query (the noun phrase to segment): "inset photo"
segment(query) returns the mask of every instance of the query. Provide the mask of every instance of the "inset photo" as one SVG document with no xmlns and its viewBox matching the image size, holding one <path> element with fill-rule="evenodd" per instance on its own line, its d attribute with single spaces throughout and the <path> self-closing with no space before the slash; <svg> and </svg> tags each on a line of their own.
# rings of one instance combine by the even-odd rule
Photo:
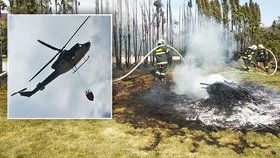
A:
<svg viewBox="0 0 280 158">
<path fill-rule="evenodd" d="M 112 48 L 112 20 L 111 15 L 61 15 L 57 16 L 51 15 L 8 15 L 8 52 L 9 56 L 8 63 L 8 118 L 13 119 L 108 119 L 112 118 L 112 60 L 111 56 Z"/>
</svg>

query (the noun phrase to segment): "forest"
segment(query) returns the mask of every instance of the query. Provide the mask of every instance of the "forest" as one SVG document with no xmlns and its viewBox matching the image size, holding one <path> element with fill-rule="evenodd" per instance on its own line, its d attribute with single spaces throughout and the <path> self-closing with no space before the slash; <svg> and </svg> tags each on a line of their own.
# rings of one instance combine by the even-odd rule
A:
<svg viewBox="0 0 280 158">
<path fill-rule="evenodd" d="M 92 4 L 92 13 L 99 14 L 112 14 L 113 22 L 113 45 L 114 67 L 120 69 L 135 64 L 156 45 L 156 41 L 160 38 L 164 38 L 168 43 L 176 48 L 183 54 L 187 53 L 188 47 L 187 43 L 190 37 L 191 32 L 196 30 L 198 25 L 203 25 L 205 19 L 209 19 L 225 29 L 225 39 L 227 35 L 227 31 L 234 33 L 236 44 L 236 52 L 243 52 L 249 45 L 261 43 L 274 52 L 279 59 L 280 53 L 280 17 L 273 22 L 270 27 L 263 27 L 261 24 L 261 13 L 259 4 L 251 0 L 243 5 L 240 4 L 239 0 L 182 0 L 179 10 L 173 9 L 173 2 L 170 0 L 141 0 L 137 1 L 125 0 L 95 0 Z M 9 6 L 0 0 L 1 10 L 8 10 L 9 13 L 16 14 L 75 14 L 79 13 L 79 7 L 83 1 L 73 0 L 57 0 L 53 1 L 45 0 L 27 0 L 23 1 L 17 0 L 9 0 Z M 6 21 L 1 21 L 1 42 L 5 44 L 7 40 Z M 152 63 L 155 61 L 151 55 L 150 59 L 145 60 L 144 64 Z"/>
<path fill-rule="evenodd" d="M 280 74 L 279 70 L 272 75 L 259 73 L 258 71 L 242 71 L 238 62 L 224 63 L 216 65 L 218 56 L 225 50 L 235 54 L 244 52 L 249 46 L 262 44 L 269 49 L 280 59 L 280 15 L 268 26 L 264 26 L 262 17 L 261 6 L 253 0 L 248 0 L 244 5 L 238 0 L 93 0 L 87 5 L 92 9 L 86 13 L 101 14 L 112 14 L 112 41 L 113 71 L 112 94 L 112 119 L 102 120 L 66 120 L 62 119 L 46 120 L 10 120 L 7 116 L 9 111 L 11 92 L 8 88 L 7 73 L 0 78 L 0 157 L 150 157 L 227 157 L 231 158 L 242 157 L 264 157 L 271 158 L 280 157 Z M 0 0 L 2 21 L 0 21 L 0 41 L 7 52 L 7 21 L 4 14 L 78 14 L 83 13 L 84 0 Z M 134 69 L 147 53 L 157 46 L 157 41 L 164 38 L 167 44 L 177 49 L 185 58 L 198 54 L 207 59 L 200 61 L 206 61 L 204 65 L 198 62 L 179 62 L 168 67 L 165 80 L 157 80 L 154 74 L 145 71 L 154 68 L 155 57 L 151 55 L 145 60 L 140 69 L 135 69 L 132 74 L 123 79 L 123 74 Z M 205 26 L 207 31 L 215 34 L 216 29 L 219 33 L 219 40 L 212 41 L 222 41 L 226 48 L 219 52 L 219 47 L 209 51 L 213 43 L 207 45 L 203 42 L 212 40 L 211 36 L 206 40 L 199 40 L 206 38 L 207 34 L 195 40 L 199 51 L 193 51 L 189 44 L 196 32 L 205 32 Z M 62 90 L 58 88 L 59 96 L 65 95 Z M 93 101 L 92 110 L 96 107 Z M 100 85 L 94 85 L 93 93 L 96 87 Z M 25 106 L 19 105 L 25 111 Z M 44 95 L 46 90 L 39 95 Z M 100 71 L 105 71 L 99 67 Z"/>
</svg>

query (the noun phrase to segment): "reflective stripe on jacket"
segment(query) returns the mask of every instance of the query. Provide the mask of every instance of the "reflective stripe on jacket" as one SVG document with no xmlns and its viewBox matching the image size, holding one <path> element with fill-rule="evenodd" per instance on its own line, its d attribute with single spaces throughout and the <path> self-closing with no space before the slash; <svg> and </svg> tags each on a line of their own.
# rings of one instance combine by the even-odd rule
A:
<svg viewBox="0 0 280 158">
<path fill-rule="evenodd" d="M 257 55 L 257 56 L 262 57 L 267 57 L 268 55 L 266 49 L 260 49 L 262 50 L 258 50 Z"/>
<path fill-rule="evenodd" d="M 254 52 L 250 49 L 246 50 L 242 55 L 242 58 L 245 59 L 251 60 L 252 59 L 252 55 Z"/>
<path fill-rule="evenodd" d="M 164 65 L 168 64 L 168 58 L 169 52 L 170 50 L 165 47 L 167 46 L 163 46 L 155 50 L 156 64 L 157 65 Z"/>
</svg>

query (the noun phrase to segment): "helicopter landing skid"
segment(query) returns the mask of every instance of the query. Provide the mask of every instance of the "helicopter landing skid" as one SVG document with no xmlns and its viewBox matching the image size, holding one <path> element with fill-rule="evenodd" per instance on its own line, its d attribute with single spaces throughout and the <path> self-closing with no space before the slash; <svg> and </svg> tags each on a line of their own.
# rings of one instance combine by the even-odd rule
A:
<svg viewBox="0 0 280 158">
<path fill-rule="evenodd" d="M 85 63 L 88 61 L 90 55 L 88 55 L 86 59 L 84 58 L 83 57 L 84 61 L 79 67 L 77 67 L 76 66 L 72 69 L 74 70 L 73 74 L 81 68 L 84 64 Z"/>
</svg>

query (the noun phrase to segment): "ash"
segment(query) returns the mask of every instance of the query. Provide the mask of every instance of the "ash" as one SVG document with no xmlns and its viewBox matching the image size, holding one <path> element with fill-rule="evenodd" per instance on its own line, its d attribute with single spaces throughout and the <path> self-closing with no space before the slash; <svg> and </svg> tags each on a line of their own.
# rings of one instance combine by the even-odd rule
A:
<svg viewBox="0 0 280 158">
<path fill-rule="evenodd" d="M 203 84 L 203 88 L 208 92 L 209 96 L 207 99 L 193 100 L 187 96 L 181 95 L 177 95 L 169 90 L 169 88 L 158 85 L 154 85 L 147 94 L 144 94 L 144 99 L 148 100 L 151 106 L 164 107 L 169 106 L 169 108 L 173 107 L 181 115 L 188 121 L 201 121 L 204 125 L 230 129 L 255 129 L 263 126 L 277 128 L 279 131 L 280 119 L 280 93 L 274 90 L 269 89 L 249 82 L 238 84 L 231 82 L 223 81 L 225 82 L 217 82 L 213 84 Z"/>
</svg>

